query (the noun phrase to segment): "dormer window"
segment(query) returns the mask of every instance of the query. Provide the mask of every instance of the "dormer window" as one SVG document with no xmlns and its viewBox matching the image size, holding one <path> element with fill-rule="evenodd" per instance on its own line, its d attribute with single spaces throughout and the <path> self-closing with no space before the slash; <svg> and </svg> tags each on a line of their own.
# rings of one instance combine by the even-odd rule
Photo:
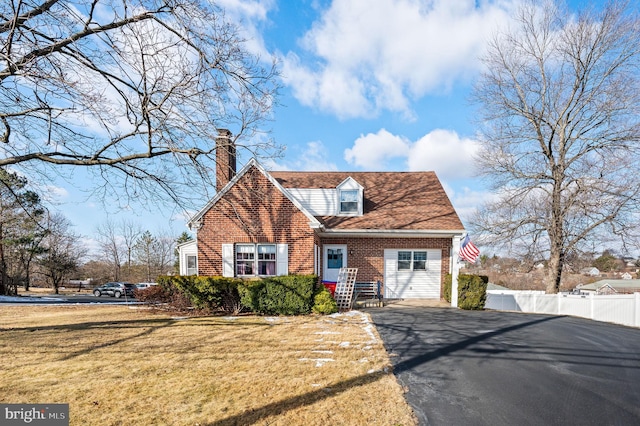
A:
<svg viewBox="0 0 640 426">
<path fill-rule="evenodd" d="M 353 178 L 349 177 L 336 187 L 337 202 L 337 215 L 346 216 L 359 216 L 363 214 L 363 187 L 356 181 Z"/>
<path fill-rule="evenodd" d="M 359 190 L 340 190 L 340 214 L 358 214 L 358 202 Z"/>
</svg>

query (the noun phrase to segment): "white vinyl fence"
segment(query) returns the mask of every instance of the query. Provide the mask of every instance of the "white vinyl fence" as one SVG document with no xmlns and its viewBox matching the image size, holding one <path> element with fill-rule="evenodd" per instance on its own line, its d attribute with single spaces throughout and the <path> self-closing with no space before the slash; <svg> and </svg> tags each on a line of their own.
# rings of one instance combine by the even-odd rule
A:
<svg viewBox="0 0 640 426">
<path fill-rule="evenodd" d="M 615 295 L 598 295 L 546 294 L 541 291 L 516 291 L 488 290 L 485 308 L 488 309 L 559 315 L 569 315 L 587 318 L 594 320 L 608 322 L 630 326 L 640 327 L 640 293 Z"/>
</svg>

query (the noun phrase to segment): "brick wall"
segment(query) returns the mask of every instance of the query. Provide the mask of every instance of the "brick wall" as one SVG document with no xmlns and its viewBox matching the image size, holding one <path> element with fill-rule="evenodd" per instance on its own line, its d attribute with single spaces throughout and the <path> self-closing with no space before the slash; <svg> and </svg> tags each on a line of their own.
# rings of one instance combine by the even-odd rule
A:
<svg viewBox="0 0 640 426">
<path fill-rule="evenodd" d="M 347 245 L 348 259 L 348 267 L 358 268 L 357 281 L 380 281 L 384 283 L 384 249 L 441 249 L 441 289 L 443 285 L 445 274 L 449 273 L 450 256 L 452 245 L 452 238 L 346 238 L 342 239 L 334 238 L 325 238 L 321 240 L 321 244 L 342 244 Z"/>
<path fill-rule="evenodd" d="M 251 168 L 203 217 L 197 236 L 198 246 L 198 274 L 203 275 L 222 275 L 222 244 L 237 243 L 285 243 L 289 245 L 289 256 L 288 263 L 289 273 L 304 274 L 313 274 L 313 254 L 314 232 L 308 225 L 309 219 L 303 214 L 256 168 Z"/>
</svg>

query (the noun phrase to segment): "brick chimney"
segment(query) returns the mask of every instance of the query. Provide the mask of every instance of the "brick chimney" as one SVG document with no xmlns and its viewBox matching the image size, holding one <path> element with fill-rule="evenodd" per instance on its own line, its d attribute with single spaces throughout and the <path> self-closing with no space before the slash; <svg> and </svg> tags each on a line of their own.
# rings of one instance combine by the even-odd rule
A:
<svg viewBox="0 0 640 426">
<path fill-rule="evenodd" d="M 232 133 L 226 129 L 218 129 L 218 136 L 216 139 L 216 191 L 220 191 L 236 174 L 236 149 L 235 145 L 231 139 Z"/>
</svg>

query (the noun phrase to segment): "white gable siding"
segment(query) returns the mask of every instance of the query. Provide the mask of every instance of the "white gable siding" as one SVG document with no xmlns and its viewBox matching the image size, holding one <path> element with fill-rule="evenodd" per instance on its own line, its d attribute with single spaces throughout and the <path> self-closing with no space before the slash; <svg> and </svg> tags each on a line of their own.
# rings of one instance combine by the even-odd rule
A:
<svg viewBox="0 0 640 426">
<path fill-rule="evenodd" d="M 343 189 L 350 190 L 348 189 L 358 190 L 362 190 L 363 188 L 356 180 L 349 176 L 348 178 L 347 178 L 341 183 L 336 187 L 339 189 Z"/>
<path fill-rule="evenodd" d="M 196 240 L 192 240 L 182 244 L 178 246 L 179 258 L 179 267 L 180 275 L 188 275 L 187 264 L 187 257 L 192 256 L 197 256 L 197 244 Z"/>
<path fill-rule="evenodd" d="M 313 216 L 320 216 L 335 215 L 338 208 L 337 203 L 337 189 L 311 189 L 289 188 L 287 190 L 291 196 L 293 198 L 297 201 Z"/>
<path fill-rule="evenodd" d="M 427 252 L 427 269 L 420 271 L 397 271 L 398 255 L 398 251 L 407 251 L 410 249 L 384 249 L 384 256 L 385 298 L 413 298 L 440 299 L 441 265 L 441 250 L 412 249 Z"/>
</svg>

